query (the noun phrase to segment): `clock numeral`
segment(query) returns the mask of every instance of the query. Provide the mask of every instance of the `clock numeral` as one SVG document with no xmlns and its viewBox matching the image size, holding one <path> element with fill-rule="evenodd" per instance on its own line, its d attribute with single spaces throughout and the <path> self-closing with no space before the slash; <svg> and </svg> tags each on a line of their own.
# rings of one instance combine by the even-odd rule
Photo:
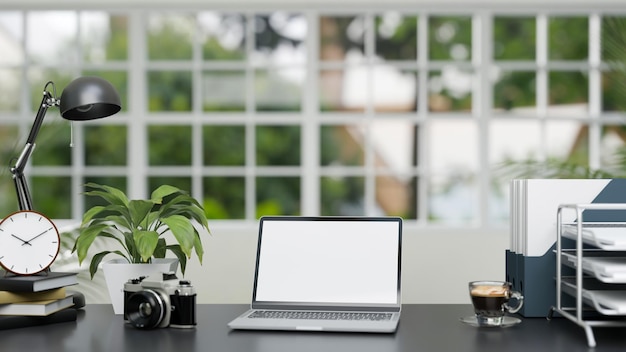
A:
<svg viewBox="0 0 626 352">
<path fill-rule="evenodd" d="M 48 256 L 52 258 L 53 258 L 53 255 L 49 254 Z"/>
<path fill-rule="evenodd" d="M 39 266 L 39 267 L 43 269 L 43 267 L 40 263 Z"/>
<path fill-rule="evenodd" d="M 9 221 L 14 222 L 14 219 L 12 218 L 9 219 L 11 220 Z"/>
<path fill-rule="evenodd" d="M 28 268 L 26 268 L 25 271 L 25 273 L 28 273 Z"/>
<path fill-rule="evenodd" d="M 41 221 L 42 219 L 42 217 L 40 217 L 38 221 Z"/>
</svg>

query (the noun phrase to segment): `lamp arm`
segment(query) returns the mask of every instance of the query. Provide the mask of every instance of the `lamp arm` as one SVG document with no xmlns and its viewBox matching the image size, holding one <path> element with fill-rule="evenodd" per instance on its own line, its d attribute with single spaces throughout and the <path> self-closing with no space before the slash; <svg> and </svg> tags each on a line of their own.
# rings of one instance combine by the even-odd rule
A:
<svg viewBox="0 0 626 352">
<path fill-rule="evenodd" d="M 25 145 L 15 164 L 10 170 L 15 184 L 18 203 L 20 210 L 32 210 L 32 202 L 25 177 L 24 176 L 23 172 L 32 153 L 35 147 L 35 140 L 38 134 L 48 108 L 59 104 L 59 100 L 44 88 L 43 97 L 36 116 Z M 47 82 L 46 87 L 50 84 L 54 86 L 52 82 Z"/>
</svg>

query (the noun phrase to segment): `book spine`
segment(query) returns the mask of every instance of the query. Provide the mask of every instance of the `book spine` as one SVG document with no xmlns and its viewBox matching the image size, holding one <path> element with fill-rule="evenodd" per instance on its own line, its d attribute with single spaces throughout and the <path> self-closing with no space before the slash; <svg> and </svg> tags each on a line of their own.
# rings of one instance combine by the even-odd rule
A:
<svg viewBox="0 0 626 352">
<path fill-rule="evenodd" d="M 20 292 L 4 291 L 0 291 L 0 304 L 16 303 L 23 302 L 36 301 L 40 301 L 58 299 L 62 299 L 66 297 L 66 292 L 65 288 L 57 288 L 59 289 L 54 289 L 36 292 Z"/>
<path fill-rule="evenodd" d="M 4 316 L 0 317 L 0 330 L 4 330 L 27 327 L 45 325 L 65 322 L 76 321 L 77 317 L 77 310 L 73 308 L 67 308 L 46 316 Z"/>
</svg>

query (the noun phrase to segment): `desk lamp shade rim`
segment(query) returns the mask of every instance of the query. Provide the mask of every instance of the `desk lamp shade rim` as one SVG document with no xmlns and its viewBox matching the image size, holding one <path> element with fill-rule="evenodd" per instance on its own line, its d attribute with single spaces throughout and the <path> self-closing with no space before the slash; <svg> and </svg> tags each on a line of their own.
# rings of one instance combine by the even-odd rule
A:
<svg viewBox="0 0 626 352">
<path fill-rule="evenodd" d="M 60 104 L 59 106 L 62 117 L 69 120 L 91 120 L 106 117 L 115 114 L 121 110 L 121 104 L 120 97 L 111 83 L 99 77 L 89 76 L 84 76 L 74 80 L 64 89 L 60 98 Z"/>
</svg>

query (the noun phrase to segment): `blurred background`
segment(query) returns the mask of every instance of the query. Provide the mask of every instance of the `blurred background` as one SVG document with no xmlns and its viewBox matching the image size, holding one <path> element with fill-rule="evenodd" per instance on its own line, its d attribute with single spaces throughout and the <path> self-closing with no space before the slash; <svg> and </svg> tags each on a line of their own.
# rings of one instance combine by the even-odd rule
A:
<svg viewBox="0 0 626 352">
<path fill-rule="evenodd" d="M 107 184 L 124 190 L 133 198 L 144 198 L 165 182 L 187 190 L 203 204 L 214 230 L 243 227 L 251 233 L 244 247 L 253 250 L 255 221 L 261 215 L 402 215 L 410 237 L 442 232 L 454 237 L 459 246 L 484 240 L 478 235 L 457 241 L 458 230 L 494 234 L 495 242 L 486 246 L 500 263 L 508 240 L 509 182 L 514 177 L 619 177 L 625 175 L 624 74 L 626 59 L 626 6 L 618 1 L 568 3 L 554 0 L 521 5 L 511 1 L 495 2 L 489 9 L 478 1 L 462 1 L 462 7 L 434 1 L 378 3 L 351 1 L 346 5 L 298 1 L 269 3 L 238 1 L 227 6 L 194 0 L 173 8 L 162 0 L 145 7 L 142 1 L 94 2 L 82 5 L 69 1 L 59 10 L 42 1 L 0 3 L 0 162 L 0 215 L 18 210 L 9 169 L 22 149 L 47 81 L 54 81 L 58 95 L 75 76 L 96 75 L 111 81 L 122 97 L 122 112 L 110 118 L 71 124 L 51 108 L 41 131 L 27 173 L 36 210 L 69 223 L 78 221 L 95 200 L 81 195 L 87 182 Z M 411 243 L 440 243 L 444 238 L 410 238 L 406 250 L 420 258 L 429 247 L 411 247 Z M 469 269 L 492 275 L 504 270 L 487 268 L 494 261 L 484 261 Z M 248 261 L 236 265 L 246 281 L 251 274 Z"/>
</svg>

